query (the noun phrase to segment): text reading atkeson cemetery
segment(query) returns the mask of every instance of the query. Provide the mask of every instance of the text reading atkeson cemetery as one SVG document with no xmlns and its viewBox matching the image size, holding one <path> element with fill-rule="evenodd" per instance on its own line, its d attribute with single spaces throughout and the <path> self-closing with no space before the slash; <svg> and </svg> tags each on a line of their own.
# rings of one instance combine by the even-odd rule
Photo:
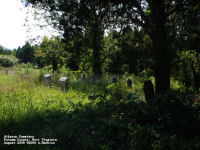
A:
<svg viewBox="0 0 200 150">
<path fill-rule="evenodd" d="M 19 144 L 56 144 L 56 143 L 58 140 L 54 138 L 35 138 L 34 136 L 24 135 L 4 135 L 4 144 L 8 145 Z"/>
</svg>

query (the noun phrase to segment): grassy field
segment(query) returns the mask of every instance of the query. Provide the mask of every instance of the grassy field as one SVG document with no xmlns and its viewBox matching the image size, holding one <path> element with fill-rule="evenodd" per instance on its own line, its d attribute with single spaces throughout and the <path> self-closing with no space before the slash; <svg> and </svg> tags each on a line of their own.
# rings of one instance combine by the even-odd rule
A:
<svg viewBox="0 0 200 150">
<path fill-rule="evenodd" d="M 99 83 L 93 83 L 89 80 L 83 81 L 80 78 L 80 74 L 69 73 L 53 74 L 53 82 L 52 87 L 45 87 L 41 79 L 46 70 L 41 70 L 26 68 L 18 68 L 10 69 L 7 74 L 6 69 L 1 69 L 0 74 L 0 149 L 39 150 L 74 150 L 93 150 L 97 149 L 106 150 L 130 150 L 134 149 L 138 150 L 151 149 L 196 149 L 200 148 L 199 123 L 200 114 L 199 107 L 194 109 L 182 101 L 185 97 L 180 94 L 177 98 L 173 92 L 159 98 L 155 103 L 149 104 L 144 101 L 142 87 L 145 77 L 131 77 L 133 80 L 133 88 L 127 88 L 125 82 L 125 77 L 121 77 L 117 84 L 112 84 L 110 76 L 105 76 L 103 81 Z M 38 138 L 54 138 L 58 140 L 55 145 L 7 145 L 3 144 L 4 139 L 4 135 L 29 135 Z M 70 81 L 70 85 L 68 90 L 64 92 L 61 91 L 57 81 L 59 77 L 65 75 L 69 76 Z"/>
</svg>

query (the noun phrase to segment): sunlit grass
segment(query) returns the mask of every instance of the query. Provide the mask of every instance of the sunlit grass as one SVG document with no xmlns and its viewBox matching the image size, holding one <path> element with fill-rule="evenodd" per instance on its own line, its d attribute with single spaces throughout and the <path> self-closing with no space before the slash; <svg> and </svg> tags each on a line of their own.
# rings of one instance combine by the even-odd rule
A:
<svg viewBox="0 0 200 150">
<path fill-rule="evenodd" d="M 146 121 L 144 119 L 152 121 L 151 119 L 157 117 L 163 117 L 161 111 L 156 112 L 157 107 L 153 107 L 144 101 L 143 84 L 145 80 L 151 80 L 155 86 L 154 78 L 143 75 L 137 76 L 133 75 L 125 76 L 117 76 L 118 80 L 117 84 L 112 83 L 112 75 L 104 76 L 99 82 L 91 82 L 88 74 L 86 81 L 81 79 L 80 73 L 63 72 L 57 73 L 48 72 L 48 70 L 42 69 L 17 67 L 9 70 L 8 75 L 4 69 L 0 69 L 0 137 L 7 135 L 33 135 L 36 137 L 42 137 L 59 138 L 61 145 L 58 149 L 66 149 L 66 147 L 72 149 L 94 149 L 97 147 L 105 150 L 109 150 L 116 146 L 126 149 L 122 146 L 123 144 L 134 149 L 138 146 L 143 139 L 142 134 L 151 133 L 153 128 L 157 129 L 158 126 L 156 118 L 153 125 L 140 125 L 140 122 Z M 65 76 L 69 77 L 69 86 L 66 91 L 62 91 L 58 84 L 58 80 L 61 76 Z M 53 82 L 51 86 L 45 86 L 42 80 L 45 73 L 51 73 Z M 38 150 L 50 150 L 53 148 L 45 144 L 45 146 L 38 146 Z M 132 79 L 132 88 L 128 88 L 126 83 L 127 79 Z M 179 84 L 172 80 L 172 86 L 175 90 L 179 88 Z M 26 149 L 31 150 L 35 150 L 35 145 L 29 145 Z M 160 131 L 152 131 L 156 133 L 159 138 L 162 138 Z M 1 140 L 0 145 L 0 149 L 6 149 L 7 147 L 3 145 Z M 17 144 L 14 149 L 21 149 Z M 118 146 L 118 138 L 122 141 Z M 147 139 L 143 141 L 151 145 Z M 164 122 L 162 124 L 168 126 L 168 124 Z M 128 137 L 124 135 L 125 131 Z M 134 141 L 135 145 L 130 142 Z M 150 129 L 146 131 L 146 127 Z"/>
<path fill-rule="evenodd" d="M 57 109 L 64 110 L 71 110 L 72 108 L 72 104 L 75 105 L 80 102 L 84 105 L 88 102 L 87 95 L 78 91 L 78 92 L 71 90 L 67 92 L 62 92 L 59 87 L 49 88 L 44 86 L 44 84 L 36 84 L 33 79 L 34 78 L 29 77 L 25 77 L 20 74 L 16 73 L 15 74 L 7 75 L 3 72 L 1 72 L 0 75 L 0 104 L 1 102 L 0 109 L 0 120 L 4 122 L 5 122 L 10 119 L 20 120 L 21 119 L 25 116 L 30 114 L 34 115 L 34 113 L 39 112 L 43 112 L 49 110 L 59 110 Z"/>
<path fill-rule="evenodd" d="M 89 95 L 94 94 L 98 94 L 103 90 L 105 90 L 108 85 L 112 84 L 112 76 L 107 76 L 98 83 L 91 82 L 91 79 L 82 80 L 80 75 L 64 73 L 58 73 L 52 74 L 53 82 L 53 87 L 45 87 L 43 83 L 39 79 L 45 74 L 45 70 L 41 70 L 27 67 L 20 67 L 10 70 L 7 75 L 4 69 L 0 71 L 0 109 L 0 120 L 4 122 L 10 119 L 14 119 L 17 120 L 31 114 L 33 115 L 38 112 L 40 113 L 53 110 L 72 111 L 74 106 L 77 104 L 85 105 L 91 102 L 88 98 Z M 122 89 L 128 93 L 131 93 L 139 95 L 143 97 L 143 83 L 147 78 L 130 75 L 128 76 L 117 76 L 118 79 L 118 83 Z M 59 77 L 69 74 L 69 87 L 67 91 L 63 92 L 61 91 L 58 82 Z M 133 83 L 132 84 L 132 88 L 128 88 L 126 83 L 127 79 L 131 79 Z M 179 86 L 179 84 L 172 80 L 172 86 L 177 89 Z M 154 78 L 150 78 L 154 82 Z"/>
</svg>

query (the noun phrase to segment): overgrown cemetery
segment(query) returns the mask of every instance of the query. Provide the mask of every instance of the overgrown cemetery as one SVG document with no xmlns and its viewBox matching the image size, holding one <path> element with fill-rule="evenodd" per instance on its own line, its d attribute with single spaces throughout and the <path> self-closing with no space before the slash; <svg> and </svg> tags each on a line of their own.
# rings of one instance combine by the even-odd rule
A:
<svg viewBox="0 0 200 150">
<path fill-rule="evenodd" d="M 200 2 L 191 0 L 162 0 L 158 1 L 148 0 L 106 0 L 22 0 L 24 7 L 30 7 L 35 9 L 35 18 L 45 17 L 54 28 L 60 32 L 59 36 L 50 37 L 46 36 L 37 44 L 27 41 L 23 46 L 13 50 L 7 50 L 0 46 L 0 150 L 7 150 L 109 150 L 200 150 L 200 43 Z M 34 136 L 34 138 L 57 140 L 52 144 L 42 144 L 38 141 L 30 140 L 20 144 L 5 144 L 5 139 L 7 135 L 14 136 Z"/>
</svg>

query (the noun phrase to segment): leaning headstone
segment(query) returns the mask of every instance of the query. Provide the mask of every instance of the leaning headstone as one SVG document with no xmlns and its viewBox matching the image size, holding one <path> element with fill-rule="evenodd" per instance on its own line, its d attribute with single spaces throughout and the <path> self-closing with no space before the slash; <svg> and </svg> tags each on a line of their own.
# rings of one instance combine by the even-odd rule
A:
<svg viewBox="0 0 200 150">
<path fill-rule="evenodd" d="M 46 74 L 45 76 L 44 74 L 44 80 L 45 86 L 51 86 L 51 75 L 50 74 Z"/>
<path fill-rule="evenodd" d="M 85 80 L 86 76 L 84 72 L 81 77 L 82 77 L 82 80 Z"/>
<path fill-rule="evenodd" d="M 61 90 L 64 91 L 68 88 L 68 77 L 62 77 L 59 79 L 59 83 L 61 87 Z"/>
<path fill-rule="evenodd" d="M 91 77 L 91 81 L 94 82 L 95 81 L 95 77 L 94 73 Z"/>
<path fill-rule="evenodd" d="M 147 102 L 151 101 L 154 97 L 154 88 L 152 82 L 149 80 L 148 80 L 144 82 L 144 90 L 145 98 Z"/>
<path fill-rule="evenodd" d="M 128 78 L 127 83 L 128 88 L 132 88 L 132 81 L 133 80 L 129 79 Z"/>
<path fill-rule="evenodd" d="M 117 83 L 117 77 L 115 75 L 112 80 L 113 83 Z"/>
</svg>

